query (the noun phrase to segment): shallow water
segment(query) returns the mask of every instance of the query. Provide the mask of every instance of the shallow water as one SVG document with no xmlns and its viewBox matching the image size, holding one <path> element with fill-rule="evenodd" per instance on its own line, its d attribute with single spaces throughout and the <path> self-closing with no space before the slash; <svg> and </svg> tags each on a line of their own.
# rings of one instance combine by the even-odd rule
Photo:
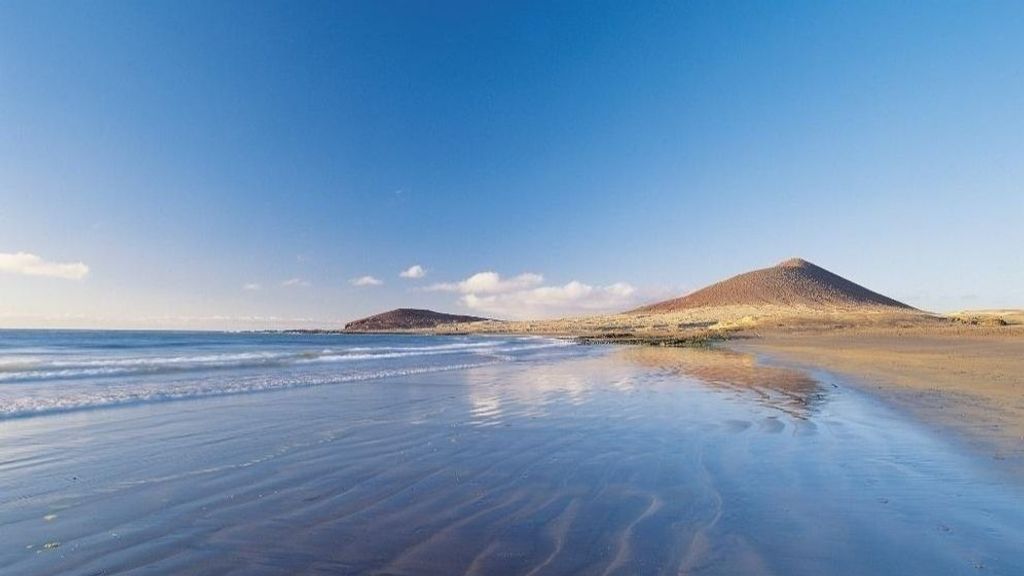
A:
<svg viewBox="0 0 1024 576">
<path fill-rule="evenodd" d="M 155 394 L 101 410 L 86 402 L 59 412 L 0 420 L 0 574 L 228 573 L 551 574 L 1024 574 L 1024 488 L 1019 480 L 829 376 L 764 365 L 747 355 L 716 351 L 542 345 L 540 340 L 374 338 L 357 342 L 341 339 L 337 348 L 413 348 L 449 343 L 503 349 L 406 365 L 400 369 L 450 368 L 365 379 L 330 379 L 331 372 L 353 369 L 337 363 L 314 367 L 315 379 L 295 365 L 190 369 L 184 373 L 134 374 L 117 386 L 141 386 Z M 298 387 L 279 389 L 225 387 L 232 395 L 208 395 L 169 403 L 159 392 L 161 381 L 186 382 L 250 377 L 235 370 L 261 372 L 265 381 L 302 381 Z M 47 391 L 36 398 L 57 396 L 66 384 L 74 397 L 108 394 L 111 381 L 92 376 L 34 383 Z M 24 382 L 0 384 L 0 399 L 10 399 Z"/>
<path fill-rule="evenodd" d="M 491 338 L 240 333 L 181 332 L 0 330 L 0 419 L 105 407 L 335 384 L 406 375 L 457 370 L 543 356 L 569 346 L 567 341 L 539 338 Z"/>
</svg>

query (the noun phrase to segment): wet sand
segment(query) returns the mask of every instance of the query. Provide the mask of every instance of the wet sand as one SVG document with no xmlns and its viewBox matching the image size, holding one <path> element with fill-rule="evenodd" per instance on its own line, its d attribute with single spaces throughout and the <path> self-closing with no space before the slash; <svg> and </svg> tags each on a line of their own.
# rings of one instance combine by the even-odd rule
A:
<svg viewBox="0 0 1024 576">
<path fill-rule="evenodd" d="M 1000 329 L 968 328 L 933 329 L 816 331 L 800 334 L 766 333 L 760 338 L 733 342 L 729 345 L 736 349 L 768 355 L 812 368 L 818 367 L 850 375 L 858 385 L 919 418 L 955 432 L 980 453 L 1004 462 L 1024 475 L 1024 332 L 1015 326 Z"/>
<path fill-rule="evenodd" d="M 1024 487 L 954 442 L 828 374 L 764 365 L 750 355 L 724 351 L 581 346 L 576 356 L 374 381 L 51 415 L 0 423 L 0 562 L 5 574 L 285 574 L 978 574 L 1024 574 Z"/>
</svg>

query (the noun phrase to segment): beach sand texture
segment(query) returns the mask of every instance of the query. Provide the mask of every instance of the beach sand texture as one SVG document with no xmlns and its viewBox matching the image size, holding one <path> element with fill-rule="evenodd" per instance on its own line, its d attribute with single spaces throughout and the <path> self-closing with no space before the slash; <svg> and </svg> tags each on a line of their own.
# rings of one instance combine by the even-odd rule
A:
<svg viewBox="0 0 1024 576">
<path fill-rule="evenodd" d="M 808 367 L 817 367 L 852 375 L 869 390 L 926 421 L 956 430 L 984 453 L 994 458 L 1008 460 L 1024 471 L 1024 332 L 1018 329 L 879 330 L 863 329 L 842 331 L 815 331 L 807 333 L 766 333 L 760 338 L 734 342 L 734 347 L 790 360 Z"/>
</svg>

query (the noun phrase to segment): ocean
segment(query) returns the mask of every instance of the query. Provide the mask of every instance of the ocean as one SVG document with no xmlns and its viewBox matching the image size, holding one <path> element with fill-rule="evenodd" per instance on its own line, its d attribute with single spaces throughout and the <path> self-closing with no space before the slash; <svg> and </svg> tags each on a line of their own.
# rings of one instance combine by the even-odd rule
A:
<svg viewBox="0 0 1024 576">
<path fill-rule="evenodd" d="M 491 338 L 269 333 L 219 333 L 213 332 L 0 330 L 0 418 L 24 417 L 47 413 L 230 394 L 252 393 L 286 388 L 329 385 L 407 375 L 456 370 L 557 354 L 568 346 L 567 341 L 542 338 Z"/>
</svg>

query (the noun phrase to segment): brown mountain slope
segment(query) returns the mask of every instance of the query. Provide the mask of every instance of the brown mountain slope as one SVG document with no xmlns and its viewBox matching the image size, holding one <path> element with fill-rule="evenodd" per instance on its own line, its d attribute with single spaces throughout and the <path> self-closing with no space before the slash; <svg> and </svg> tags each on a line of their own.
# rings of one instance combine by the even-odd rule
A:
<svg viewBox="0 0 1024 576">
<path fill-rule="evenodd" d="M 366 331 L 384 331 L 429 329 L 445 324 L 452 324 L 482 321 L 487 319 L 479 317 L 447 314 L 423 309 L 416 309 L 400 308 L 351 322 L 345 325 L 345 331 L 361 332 Z"/>
<path fill-rule="evenodd" d="M 885 308 L 907 310 L 916 310 L 907 305 L 872 291 L 802 259 L 794 258 L 772 267 L 753 271 L 738 275 L 681 297 L 645 306 L 629 312 L 633 314 L 644 313 L 667 313 L 703 308 L 731 306 L 759 306 L 766 305 L 800 307 L 816 309 L 836 309 Z"/>
</svg>

